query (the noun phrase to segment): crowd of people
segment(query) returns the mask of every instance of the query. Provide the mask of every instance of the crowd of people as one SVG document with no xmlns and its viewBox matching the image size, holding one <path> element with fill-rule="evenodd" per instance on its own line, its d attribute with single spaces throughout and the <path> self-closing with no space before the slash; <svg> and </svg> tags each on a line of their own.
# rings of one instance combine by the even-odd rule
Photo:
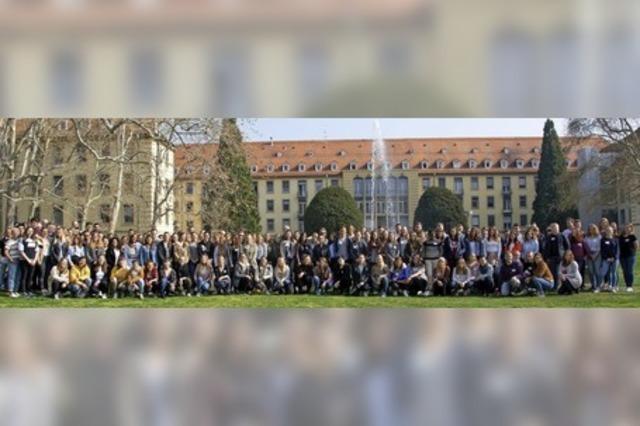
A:
<svg viewBox="0 0 640 426">
<path fill-rule="evenodd" d="M 324 230 L 312 233 L 294 232 L 286 228 L 281 235 L 188 230 L 174 233 L 139 232 L 130 230 L 122 235 L 113 235 L 103 230 L 99 224 L 88 224 L 82 230 L 77 222 L 67 229 L 38 219 L 8 228 L 0 241 L 0 289 L 13 298 L 39 296 L 84 298 L 196 296 L 239 294 L 297 294 L 369 296 L 499 296 L 544 295 L 549 292 L 568 295 L 588 290 L 597 293 L 618 291 L 620 279 L 617 272 L 620 265 L 627 292 L 633 292 L 633 275 L 638 244 L 632 224 L 620 227 L 604 218 L 597 224 L 591 224 L 585 230 L 580 220 L 568 219 L 564 230 L 554 222 L 543 231 L 535 224 L 525 227 L 518 225 L 502 232 L 494 227 L 485 228 L 454 226 L 447 230 L 441 223 L 427 231 L 419 222 L 410 228 L 398 224 L 392 229 L 343 227 L 331 235 Z"/>
</svg>

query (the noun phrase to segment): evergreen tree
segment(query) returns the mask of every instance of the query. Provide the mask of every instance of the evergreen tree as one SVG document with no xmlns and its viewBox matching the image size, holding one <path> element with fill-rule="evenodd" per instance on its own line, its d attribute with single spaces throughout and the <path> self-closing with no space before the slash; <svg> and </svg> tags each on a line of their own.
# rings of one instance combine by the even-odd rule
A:
<svg viewBox="0 0 640 426">
<path fill-rule="evenodd" d="M 203 221 L 210 226 L 222 227 L 232 232 L 243 230 L 250 232 L 260 232 L 260 220 L 256 196 L 243 144 L 242 136 L 235 119 L 224 119 L 222 122 L 216 161 L 216 173 L 211 173 L 209 178 L 205 185 L 203 197 Z"/>
<path fill-rule="evenodd" d="M 533 220 L 543 231 L 550 223 L 557 222 L 563 224 L 565 218 L 572 209 L 565 206 L 565 196 L 566 192 L 563 187 L 566 182 L 567 167 L 559 138 L 555 129 L 553 120 L 548 119 L 545 123 L 542 143 L 541 156 L 537 177 L 536 192 L 536 197 L 533 204 Z"/>
</svg>

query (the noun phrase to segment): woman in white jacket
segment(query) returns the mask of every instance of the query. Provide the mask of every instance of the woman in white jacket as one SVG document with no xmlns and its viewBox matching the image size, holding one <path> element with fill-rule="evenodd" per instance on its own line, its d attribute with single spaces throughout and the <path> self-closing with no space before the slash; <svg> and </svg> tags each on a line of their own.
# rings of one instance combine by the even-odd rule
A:
<svg viewBox="0 0 640 426">
<path fill-rule="evenodd" d="M 582 283 L 582 277 L 579 271 L 578 263 L 575 261 L 574 256 L 570 249 L 565 252 L 558 268 L 558 279 L 560 283 L 558 290 L 558 294 L 569 294 L 578 293 Z"/>
</svg>

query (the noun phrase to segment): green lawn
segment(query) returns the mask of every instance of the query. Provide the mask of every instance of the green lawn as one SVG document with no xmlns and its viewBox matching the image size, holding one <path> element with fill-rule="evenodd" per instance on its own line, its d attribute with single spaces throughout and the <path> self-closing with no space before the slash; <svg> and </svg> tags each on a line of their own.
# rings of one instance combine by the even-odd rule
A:
<svg viewBox="0 0 640 426">
<path fill-rule="evenodd" d="M 177 297 L 164 299 L 150 298 L 143 300 L 130 298 L 114 300 L 84 299 L 75 299 L 65 298 L 57 301 L 47 298 L 11 299 L 4 295 L 0 296 L 0 308 L 48 308 L 52 307 L 69 308 L 240 308 L 633 308 L 640 307 L 640 282 L 636 282 L 636 293 L 625 293 L 624 284 L 620 283 L 620 292 L 616 294 L 608 293 L 593 294 L 588 292 L 570 296 L 562 296 L 551 294 L 544 298 L 534 297 L 435 297 L 426 298 L 412 297 L 389 297 L 385 298 L 375 297 L 316 296 L 308 295 L 280 296 L 253 296 L 245 295 L 197 297 Z M 636 277 L 640 277 L 640 262 L 636 262 Z"/>
</svg>

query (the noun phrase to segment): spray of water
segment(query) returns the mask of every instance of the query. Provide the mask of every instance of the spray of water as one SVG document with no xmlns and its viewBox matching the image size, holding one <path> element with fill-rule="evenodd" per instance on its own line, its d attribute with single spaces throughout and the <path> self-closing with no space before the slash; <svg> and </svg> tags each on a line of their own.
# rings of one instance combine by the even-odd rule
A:
<svg viewBox="0 0 640 426">
<path fill-rule="evenodd" d="M 371 159 L 372 165 L 371 203 L 371 227 L 377 226 L 377 217 L 383 215 L 385 219 L 385 227 L 389 227 L 390 200 L 388 196 L 390 169 L 385 145 L 379 120 L 374 120 L 374 137 L 372 149 L 372 155 Z M 384 201 L 382 212 L 377 211 L 378 194 Z M 381 186 L 380 190 L 375 190 L 378 183 L 377 177 L 381 178 L 379 182 Z"/>
</svg>

